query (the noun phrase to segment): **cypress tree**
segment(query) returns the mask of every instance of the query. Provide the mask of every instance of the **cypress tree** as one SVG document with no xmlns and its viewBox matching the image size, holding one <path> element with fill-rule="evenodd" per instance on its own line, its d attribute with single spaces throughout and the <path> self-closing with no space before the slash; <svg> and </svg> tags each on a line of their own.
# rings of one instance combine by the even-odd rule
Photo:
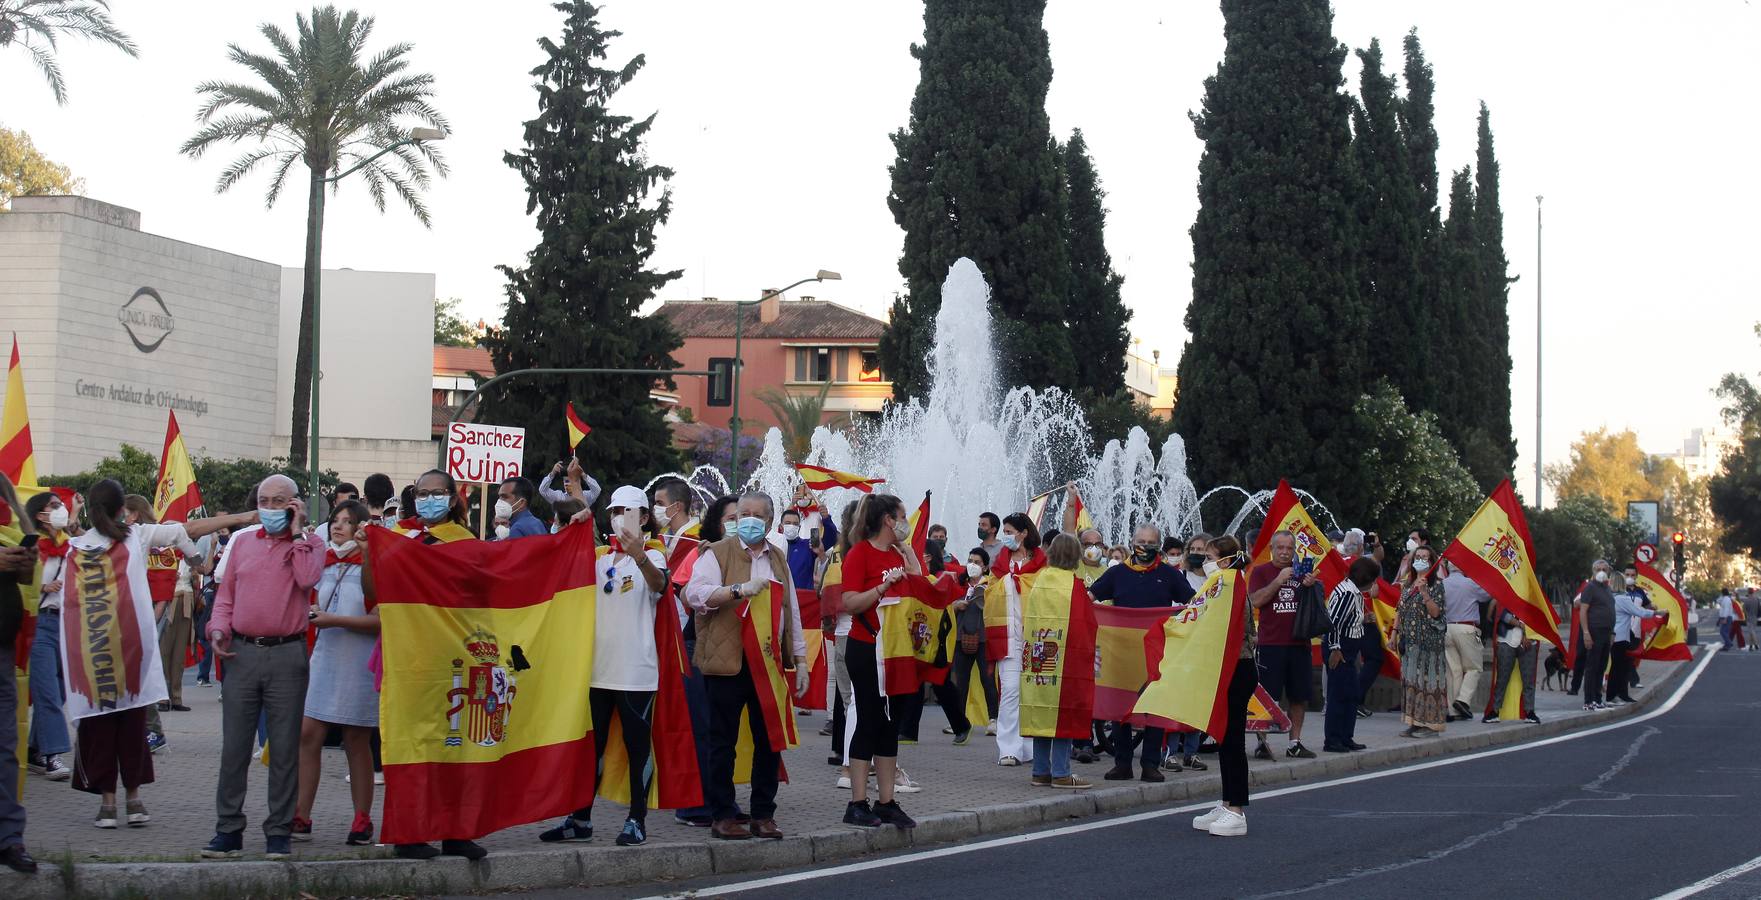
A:
<svg viewBox="0 0 1761 900">
<path fill-rule="evenodd" d="M 1490 352 L 1487 330 L 1477 311 L 1482 291 L 1483 273 L 1472 167 L 1464 167 L 1451 178 L 1448 215 L 1443 225 L 1439 259 L 1441 304 L 1439 322 L 1448 336 L 1442 343 L 1439 364 L 1446 367 L 1448 388 L 1439 394 L 1439 425 L 1482 490 L 1490 491 L 1503 476 L 1492 477 L 1497 465 L 1488 463 L 1492 444 L 1484 427 L 1485 409 L 1491 386 L 1487 384 Z M 1503 379 L 1508 384 L 1508 370 Z"/>
<path fill-rule="evenodd" d="M 1048 38 L 1043 26 L 1045 0 L 926 0 L 924 41 L 910 48 L 921 67 L 907 126 L 891 135 L 898 156 L 891 168 L 889 207 L 905 235 L 899 267 L 907 288 L 880 348 L 881 362 L 900 398 L 926 394 L 925 357 L 948 268 L 961 256 L 973 258 L 989 283 L 999 356 L 999 376 L 1011 384 L 1072 385 L 1077 373 L 1063 316 L 1070 267 L 1061 229 L 1061 173 L 1044 104 L 1052 75 Z"/>
<path fill-rule="evenodd" d="M 1089 396 L 1111 396 L 1124 388 L 1123 368 L 1130 337 L 1127 325 L 1132 315 L 1121 298 L 1123 278 L 1114 271 L 1104 240 L 1105 221 L 1104 190 L 1079 128 L 1061 148 L 1068 198 L 1065 220 L 1065 238 L 1069 253 L 1071 276 L 1065 311 L 1076 370 L 1076 386 Z"/>
<path fill-rule="evenodd" d="M 1200 210 L 1191 231 L 1194 253 L 1193 298 L 1184 319 L 1191 336 L 1180 359 L 1175 428 L 1185 437 L 1195 483 L 1270 488 L 1282 476 L 1315 493 L 1348 520 L 1366 503 L 1353 478 L 1357 448 L 1346 423 L 1353 403 L 1370 387 L 1364 353 L 1338 351 L 1341 343 L 1364 337 L 1369 317 L 1358 292 L 1352 200 L 1350 100 L 1342 91 L 1345 50 L 1331 35 L 1332 14 L 1327 1 L 1223 0 L 1227 48 L 1218 72 L 1206 80 L 1202 111 L 1191 116 L 1205 150 L 1199 165 Z"/>
<path fill-rule="evenodd" d="M 1426 254 L 1420 194 L 1411 172 L 1409 149 L 1400 132 L 1395 80 L 1384 71 L 1380 43 L 1372 40 L 1368 49 L 1357 51 L 1362 64 L 1359 101 L 1353 108 L 1354 159 L 1360 178 L 1357 217 L 1360 229 L 1359 290 L 1375 321 L 1402 347 L 1433 348 L 1441 335 L 1432 322 L 1434 307 L 1425 293 L 1420 265 Z M 1371 371 L 1387 378 L 1413 410 L 1435 408 L 1434 363 L 1429 354 L 1410 351 L 1374 354 Z"/>
<path fill-rule="evenodd" d="M 1513 472 L 1517 449 L 1511 425 L 1510 355 L 1508 299 L 1509 285 L 1516 280 L 1508 275 L 1508 264 L 1503 248 L 1503 224 L 1499 193 L 1499 166 L 1494 153 L 1488 106 L 1480 104 L 1476 158 L 1475 229 L 1481 271 L 1479 300 L 1475 310 L 1475 326 L 1484 334 L 1480 373 L 1484 383 L 1478 425 L 1484 433 L 1487 445 L 1480 460 L 1470 460 L 1470 468 L 1482 482 L 1490 480 L 1493 484 Z"/>
<path fill-rule="evenodd" d="M 1408 167 L 1417 188 L 1419 207 L 1430 212 L 1426 234 L 1428 239 L 1435 239 L 1439 228 L 1439 176 L 1436 159 L 1438 139 L 1434 124 L 1434 101 L 1435 83 L 1432 66 L 1426 61 L 1415 27 L 1405 38 L 1403 44 L 1406 95 L 1398 104 L 1400 128 L 1408 153 Z"/>
<path fill-rule="evenodd" d="M 648 163 L 642 147 L 655 115 L 639 121 L 607 111 L 610 100 L 646 63 L 640 53 L 619 67 L 605 68 L 609 41 L 621 33 L 602 29 L 594 4 L 581 0 L 554 4 L 566 17 L 561 40 L 539 39 L 548 58 L 530 73 L 537 79 L 539 116 L 525 123 L 525 149 L 504 154 L 504 161 L 522 175 L 528 194 L 527 214 L 535 214 L 541 237 L 522 267 L 500 266 L 509 281 L 503 325 L 484 340 L 498 372 L 534 367 L 676 369 L 670 353 L 683 343 L 664 316 L 639 314 L 641 306 L 681 273 L 650 270 L 656 230 L 670 215 L 669 168 Z M 655 380 L 633 375 L 535 377 L 508 381 L 485 393 L 484 420 L 527 428 L 527 471 L 541 471 L 568 453 L 563 404 L 569 401 L 595 430 L 578 448 L 584 463 L 604 485 L 638 482 L 677 463 L 668 427 L 648 395 Z"/>
</svg>

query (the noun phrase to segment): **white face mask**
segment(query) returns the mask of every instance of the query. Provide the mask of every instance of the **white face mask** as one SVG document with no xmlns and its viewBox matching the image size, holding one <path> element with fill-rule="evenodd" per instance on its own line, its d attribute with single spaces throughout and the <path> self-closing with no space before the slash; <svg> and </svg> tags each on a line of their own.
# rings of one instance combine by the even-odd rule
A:
<svg viewBox="0 0 1761 900">
<path fill-rule="evenodd" d="M 1609 573 L 1605 570 L 1599 570 L 1594 573 L 1594 580 L 1600 583 L 1609 581 Z"/>
<path fill-rule="evenodd" d="M 508 501 L 498 499 L 494 507 L 494 516 L 498 518 L 511 519 L 513 512 L 513 507 Z"/>
<path fill-rule="evenodd" d="M 782 529 L 782 533 L 787 540 L 793 541 L 800 537 L 800 526 L 796 524 L 785 524 Z"/>
<path fill-rule="evenodd" d="M 57 506 L 49 511 L 48 516 L 48 523 L 51 528 L 58 530 L 65 530 L 69 522 L 69 510 L 64 506 Z"/>
<path fill-rule="evenodd" d="M 510 536 L 511 530 L 510 526 L 506 525 L 495 525 L 494 532 L 497 540 L 506 540 Z"/>
<path fill-rule="evenodd" d="M 1110 568 L 1119 565 L 1121 561 L 1117 559 L 1108 559 L 1106 563 L 1106 567 Z"/>
<path fill-rule="evenodd" d="M 908 540 L 910 536 L 910 526 L 908 522 L 903 520 L 897 520 L 893 526 L 893 531 L 897 540 L 901 542 Z"/>
<path fill-rule="evenodd" d="M 1217 560 L 1212 559 L 1205 562 L 1203 568 L 1204 574 L 1208 576 L 1216 573 L 1221 568 Z"/>
<path fill-rule="evenodd" d="M 667 507 L 663 505 L 656 505 L 652 510 L 651 514 L 658 527 L 665 529 L 669 525 L 671 518 L 667 511 Z"/>
<path fill-rule="evenodd" d="M 1102 552 L 1102 548 L 1097 545 L 1090 545 L 1083 548 L 1083 556 L 1090 561 L 1098 560 L 1101 556 Z"/>
<path fill-rule="evenodd" d="M 1407 552 L 1413 552 L 1420 546 L 1418 541 L 1415 539 L 1409 538 L 1406 543 L 1405 547 Z"/>
<path fill-rule="evenodd" d="M 550 526 L 549 530 L 551 534 L 556 534 L 560 531 L 561 525 L 554 523 Z"/>
<path fill-rule="evenodd" d="M 982 566 L 976 562 L 969 562 L 966 567 L 969 578 L 978 578 L 982 576 L 983 572 Z"/>
<path fill-rule="evenodd" d="M 1412 566 L 1413 571 L 1420 573 L 1424 573 L 1431 568 L 1431 564 L 1429 560 L 1421 558 L 1413 561 Z"/>
</svg>

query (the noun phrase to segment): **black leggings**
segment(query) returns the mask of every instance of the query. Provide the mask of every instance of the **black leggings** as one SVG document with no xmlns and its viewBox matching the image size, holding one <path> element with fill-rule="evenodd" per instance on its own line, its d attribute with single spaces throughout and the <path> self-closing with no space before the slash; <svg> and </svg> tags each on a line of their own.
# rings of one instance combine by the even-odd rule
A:
<svg viewBox="0 0 1761 900">
<path fill-rule="evenodd" d="M 622 731 L 622 739 L 628 760 L 630 801 L 629 817 L 645 825 L 646 807 L 652 772 L 649 762 L 651 750 L 651 721 L 655 692 L 589 688 L 590 717 L 595 738 L 596 760 L 596 783 L 603 774 L 603 764 L 612 712 L 616 711 Z M 576 811 L 572 817 L 583 822 L 591 820 L 592 804 L 590 799 L 588 805 Z"/>
<path fill-rule="evenodd" d="M 847 718 L 853 711 L 854 719 L 845 724 L 849 759 L 870 761 L 875 757 L 896 757 L 898 753 L 898 727 L 889 715 L 887 699 L 881 692 L 875 645 L 851 638 L 847 643 L 845 654 L 846 666 L 851 682 L 855 709 L 846 711 Z"/>
<path fill-rule="evenodd" d="M 1226 729 L 1220 745 L 1218 762 L 1222 784 L 1222 799 L 1225 804 L 1240 807 L 1248 805 L 1249 778 L 1245 742 L 1247 710 L 1257 682 L 1257 665 L 1250 655 L 1239 660 L 1228 685 L 1227 694 Z"/>
</svg>

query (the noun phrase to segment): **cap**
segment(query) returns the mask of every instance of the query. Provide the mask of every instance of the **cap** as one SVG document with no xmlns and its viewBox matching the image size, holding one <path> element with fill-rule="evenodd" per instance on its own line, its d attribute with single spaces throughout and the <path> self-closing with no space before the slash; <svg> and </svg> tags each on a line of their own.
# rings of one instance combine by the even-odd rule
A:
<svg viewBox="0 0 1761 900">
<path fill-rule="evenodd" d="M 617 488 L 613 493 L 608 504 L 608 508 L 649 508 L 649 501 L 647 495 L 642 489 L 632 485 L 625 485 Z"/>
</svg>

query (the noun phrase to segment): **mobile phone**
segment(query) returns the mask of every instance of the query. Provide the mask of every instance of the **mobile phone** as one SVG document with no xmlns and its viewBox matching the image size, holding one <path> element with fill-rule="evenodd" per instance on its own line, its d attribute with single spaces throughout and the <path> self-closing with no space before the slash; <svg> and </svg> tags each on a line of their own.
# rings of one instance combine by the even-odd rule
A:
<svg viewBox="0 0 1761 900">
<path fill-rule="evenodd" d="M 810 531 L 810 538 L 812 546 L 818 546 L 821 544 L 823 531 L 821 527 L 815 526 Z"/>
<path fill-rule="evenodd" d="M 28 534 L 22 536 L 19 546 L 25 549 L 33 549 L 38 540 L 38 534 Z"/>
<path fill-rule="evenodd" d="M 1294 574 L 1298 577 L 1303 577 L 1313 572 L 1315 564 L 1313 557 L 1305 557 L 1297 561 L 1294 570 Z"/>
</svg>

